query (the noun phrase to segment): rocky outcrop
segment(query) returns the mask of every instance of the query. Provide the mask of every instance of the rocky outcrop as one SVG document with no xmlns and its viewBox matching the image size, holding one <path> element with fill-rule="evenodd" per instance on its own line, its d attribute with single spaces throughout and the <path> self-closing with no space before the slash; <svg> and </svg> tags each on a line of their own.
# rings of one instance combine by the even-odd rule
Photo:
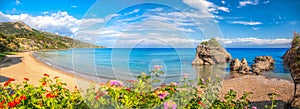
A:
<svg viewBox="0 0 300 109">
<path fill-rule="evenodd" d="M 231 61 L 230 66 L 230 71 L 234 73 L 245 74 L 255 74 L 260 75 L 265 71 L 269 71 L 274 69 L 274 65 L 275 61 L 271 56 L 258 56 L 254 59 L 254 63 L 251 66 L 251 68 L 248 66 L 247 61 L 244 57 L 240 62 L 237 58 Z"/>
<path fill-rule="evenodd" d="M 294 33 L 294 36 L 292 41 L 291 48 L 287 51 L 286 52 L 282 57 L 282 58 L 284 61 L 285 66 L 289 69 L 293 78 L 295 82 L 300 83 L 300 35 L 298 33 Z"/>
<path fill-rule="evenodd" d="M 287 50 L 285 54 L 282 57 L 282 58 L 284 61 L 285 67 L 290 71 L 292 78 L 294 82 L 295 87 L 294 92 L 294 96 L 292 100 L 289 104 L 292 106 L 290 107 L 295 107 L 300 108 L 300 97 L 298 96 L 296 96 L 299 91 L 299 89 L 297 92 L 297 84 L 299 84 L 300 82 L 300 37 L 299 33 L 294 33 L 294 36 L 291 44 L 291 48 Z"/>
<path fill-rule="evenodd" d="M 231 60 L 230 67 L 231 72 L 243 74 L 250 74 L 251 73 L 250 70 L 251 70 L 250 67 L 249 67 L 247 62 L 245 58 L 243 58 L 240 62 L 238 58 L 235 58 L 232 62 Z"/>
<path fill-rule="evenodd" d="M 196 51 L 195 58 L 192 63 L 192 65 L 208 65 L 219 64 L 223 64 L 231 60 L 231 55 L 221 46 L 220 45 L 216 40 L 216 39 L 213 38 L 206 42 L 203 42 L 197 46 Z"/>
<path fill-rule="evenodd" d="M 222 47 L 221 46 L 213 47 L 206 45 L 201 44 L 197 46 L 196 50 L 196 54 L 195 58 L 192 63 L 194 65 L 206 65 L 221 64 L 225 63 L 229 60 L 231 59 L 231 55 Z"/>
<path fill-rule="evenodd" d="M 271 56 L 257 56 L 256 58 L 255 56 L 254 62 L 255 63 L 251 65 L 252 71 L 254 73 L 258 75 L 261 75 L 263 72 L 272 70 L 274 69 L 274 65 L 275 61 Z"/>
</svg>

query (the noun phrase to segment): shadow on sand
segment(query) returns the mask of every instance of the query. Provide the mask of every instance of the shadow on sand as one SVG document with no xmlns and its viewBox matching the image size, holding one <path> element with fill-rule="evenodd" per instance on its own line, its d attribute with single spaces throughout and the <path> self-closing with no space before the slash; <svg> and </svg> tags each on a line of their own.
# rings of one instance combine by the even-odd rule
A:
<svg viewBox="0 0 300 109">
<path fill-rule="evenodd" d="M 0 68 L 7 67 L 12 65 L 17 64 L 23 61 L 21 59 L 24 57 L 10 56 L 8 57 L 6 57 L 0 64 Z"/>
<path fill-rule="evenodd" d="M 267 106 L 271 106 L 272 104 L 272 102 L 270 101 L 261 101 L 257 102 L 251 102 L 251 106 L 254 106 L 258 108 L 256 109 L 268 109 L 264 107 Z M 293 108 L 289 106 L 291 105 L 287 104 L 289 103 L 281 100 L 276 100 L 277 104 L 277 107 L 273 109 L 299 109 L 297 108 Z"/>
<path fill-rule="evenodd" d="M 2 76 L 0 76 L 0 83 L 5 82 L 9 80 L 9 78 Z"/>
</svg>

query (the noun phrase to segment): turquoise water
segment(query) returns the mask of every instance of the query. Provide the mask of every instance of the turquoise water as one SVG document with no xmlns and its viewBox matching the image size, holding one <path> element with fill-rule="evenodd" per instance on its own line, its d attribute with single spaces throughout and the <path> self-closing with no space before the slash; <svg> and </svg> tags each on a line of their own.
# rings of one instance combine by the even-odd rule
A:
<svg viewBox="0 0 300 109">
<path fill-rule="evenodd" d="M 142 72 L 148 73 L 152 70 L 154 65 L 160 65 L 164 68 L 160 69 L 166 73 L 162 75 L 166 82 L 179 80 L 182 74 L 189 74 L 191 78 L 199 76 L 204 77 L 212 76 L 216 74 L 221 75 L 225 75 L 230 76 L 229 69 L 228 67 L 220 65 L 221 66 L 202 67 L 196 66 L 192 66 L 191 63 L 195 56 L 195 49 L 191 48 L 175 48 L 177 49 L 169 48 L 135 48 L 131 49 L 125 48 L 106 48 L 104 49 L 77 49 L 63 50 L 48 52 L 38 52 L 37 54 L 39 58 L 48 64 L 61 69 L 67 70 L 70 72 L 86 76 L 90 78 L 97 79 L 97 77 L 115 79 L 131 79 Z M 264 74 L 269 77 L 273 77 L 287 79 L 289 80 L 290 78 L 289 72 L 284 70 L 281 57 L 287 49 L 285 48 L 227 48 L 227 51 L 235 58 L 241 59 L 243 57 L 247 59 L 249 65 L 252 65 L 253 59 L 257 56 L 263 56 L 267 55 L 271 56 L 276 60 L 275 67 L 274 71 L 268 72 Z"/>
</svg>

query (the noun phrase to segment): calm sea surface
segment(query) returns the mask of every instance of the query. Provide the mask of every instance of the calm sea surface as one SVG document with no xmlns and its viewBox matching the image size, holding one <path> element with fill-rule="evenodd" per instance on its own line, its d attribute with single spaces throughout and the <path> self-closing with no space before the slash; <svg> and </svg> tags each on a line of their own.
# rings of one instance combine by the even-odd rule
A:
<svg viewBox="0 0 300 109">
<path fill-rule="evenodd" d="M 175 81 L 179 80 L 182 74 L 188 74 L 192 77 L 205 77 L 217 75 L 223 75 L 230 76 L 228 65 L 213 66 L 209 67 L 192 66 L 191 63 L 195 56 L 195 49 L 191 48 L 179 48 L 175 49 L 171 48 L 135 48 L 131 49 L 125 48 L 107 48 L 103 49 L 77 49 L 63 50 L 48 52 L 37 52 L 36 54 L 39 59 L 54 67 L 87 77 L 93 79 L 98 79 L 98 77 L 104 78 L 115 79 L 131 79 L 142 72 L 148 73 L 153 70 L 153 66 L 158 65 L 164 66 L 161 70 L 166 73 L 160 76 L 165 79 L 165 82 Z M 231 54 L 233 58 L 238 58 L 241 60 L 243 57 L 247 59 L 249 66 L 253 63 L 254 58 L 257 56 L 272 56 L 276 61 L 275 66 L 275 70 L 270 72 L 266 72 L 265 75 L 269 77 L 273 77 L 291 80 L 290 75 L 288 71 L 285 71 L 282 63 L 283 61 L 280 57 L 284 54 L 287 48 L 227 48 L 227 51 Z"/>
</svg>

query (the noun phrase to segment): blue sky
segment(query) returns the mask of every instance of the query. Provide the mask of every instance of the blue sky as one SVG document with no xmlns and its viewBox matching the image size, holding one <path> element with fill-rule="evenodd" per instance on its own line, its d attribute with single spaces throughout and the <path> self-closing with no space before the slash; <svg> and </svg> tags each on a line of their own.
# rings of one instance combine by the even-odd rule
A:
<svg viewBox="0 0 300 109">
<path fill-rule="evenodd" d="M 0 4 L 0 21 L 22 21 L 34 28 L 41 30 L 72 37 L 76 39 L 111 47 L 194 47 L 199 43 L 206 40 L 211 37 L 215 37 L 227 47 L 289 47 L 293 32 L 300 32 L 300 15 L 298 14 L 300 9 L 300 0 L 163 0 L 159 1 L 155 0 L 98 0 L 87 0 L 89 1 L 80 0 L 2 0 Z"/>
</svg>

